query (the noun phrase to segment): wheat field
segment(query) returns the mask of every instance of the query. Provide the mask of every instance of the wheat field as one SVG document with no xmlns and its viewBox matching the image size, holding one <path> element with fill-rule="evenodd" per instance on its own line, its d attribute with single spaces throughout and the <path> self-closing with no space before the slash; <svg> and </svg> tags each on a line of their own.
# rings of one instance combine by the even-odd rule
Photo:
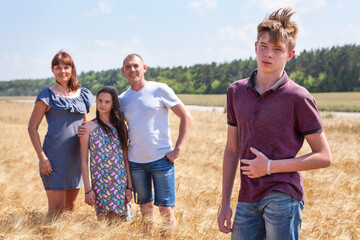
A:
<svg viewBox="0 0 360 240">
<path fill-rule="evenodd" d="M 46 221 L 47 199 L 38 172 L 38 161 L 27 134 L 27 125 L 34 103 L 19 103 L 4 99 L 0 100 L 0 239 L 161 239 L 160 235 L 157 231 L 152 237 L 143 234 L 138 205 L 133 204 L 136 215 L 134 221 L 111 224 L 97 221 L 94 210 L 84 203 L 84 190 L 81 190 L 75 211 L 55 221 Z M 329 168 L 304 172 L 305 201 L 301 239 L 360 239 L 360 119 L 329 118 L 324 120 L 324 127 L 333 155 L 333 163 Z M 176 205 L 175 212 L 178 223 L 178 227 L 170 239 L 229 239 L 230 235 L 219 233 L 217 226 L 217 216 L 221 200 L 222 157 L 226 139 L 226 114 L 217 112 L 201 112 L 191 111 L 194 119 L 190 136 L 179 160 L 175 165 L 176 179 Z M 173 141 L 176 137 L 179 121 L 172 113 L 170 117 Z M 236 180 L 232 198 L 233 210 L 236 204 L 239 185 L 239 175 Z M 43 139 L 46 132 L 46 122 L 44 118 L 39 131 Z M 306 143 L 299 154 L 310 151 Z M 94 116 L 94 107 L 92 107 L 90 116 Z M 161 218 L 157 216 L 159 223 Z"/>
</svg>

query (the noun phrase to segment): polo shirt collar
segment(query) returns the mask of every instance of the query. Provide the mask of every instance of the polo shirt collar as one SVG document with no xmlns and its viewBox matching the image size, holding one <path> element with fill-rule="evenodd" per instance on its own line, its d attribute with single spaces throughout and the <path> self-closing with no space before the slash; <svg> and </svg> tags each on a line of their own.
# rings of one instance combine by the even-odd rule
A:
<svg viewBox="0 0 360 240">
<path fill-rule="evenodd" d="M 281 77 L 269 90 L 272 90 L 274 92 L 277 90 L 287 82 L 288 78 L 288 76 L 286 72 L 284 71 L 282 76 Z M 257 74 L 257 69 L 250 74 L 249 80 L 246 86 L 247 90 L 249 88 L 253 88 L 255 91 L 255 78 Z"/>
</svg>

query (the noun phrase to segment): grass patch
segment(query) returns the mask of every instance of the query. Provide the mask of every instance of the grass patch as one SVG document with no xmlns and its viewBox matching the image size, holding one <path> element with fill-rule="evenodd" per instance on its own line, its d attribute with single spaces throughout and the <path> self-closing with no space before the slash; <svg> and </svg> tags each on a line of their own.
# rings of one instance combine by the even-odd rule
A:
<svg viewBox="0 0 360 240">
<path fill-rule="evenodd" d="M 331 93 L 312 93 L 312 94 L 316 100 L 318 105 L 321 106 L 329 106 L 333 107 L 338 106 L 343 106 L 343 108 L 348 107 L 352 107 L 357 106 L 355 107 L 360 107 L 360 92 L 333 92 Z"/>
<path fill-rule="evenodd" d="M 334 116 L 334 114 L 328 112 L 324 112 L 322 115 L 322 118 L 333 118 Z"/>
<path fill-rule="evenodd" d="M 193 105 L 208 106 L 212 106 L 225 107 L 226 105 L 226 94 L 211 94 L 207 95 L 203 94 L 178 94 L 177 96 L 180 98 L 185 105 Z"/>
<path fill-rule="evenodd" d="M 330 106 L 322 105 L 318 105 L 318 109 L 321 111 L 325 111 L 340 112 L 360 112 L 360 106 L 346 106 L 342 105 L 338 106 L 336 105 Z"/>
</svg>

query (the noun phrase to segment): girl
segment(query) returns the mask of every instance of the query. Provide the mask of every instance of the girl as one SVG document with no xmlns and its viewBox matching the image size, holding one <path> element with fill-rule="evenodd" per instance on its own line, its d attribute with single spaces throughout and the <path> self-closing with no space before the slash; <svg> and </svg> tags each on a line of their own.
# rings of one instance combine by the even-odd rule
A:
<svg viewBox="0 0 360 240">
<path fill-rule="evenodd" d="M 132 197 L 132 184 L 129 166 L 127 157 L 128 141 L 127 127 L 117 98 L 118 94 L 117 90 L 113 87 L 104 87 L 98 93 L 96 99 L 96 119 L 86 123 L 85 126 L 88 130 L 80 139 L 81 147 L 82 170 L 85 192 L 85 202 L 94 207 L 99 220 L 108 219 L 128 219 L 132 213 L 129 203 Z M 90 149 L 90 163 L 91 185 L 89 180 L 88 149 Z"/>
<path fill-rule="evenodd" d="M 65 210 L 73 211 L 81 185 L 81 171 L 80 144 L 77 135 L 77 128 L 85 120 L 90 107 L 95 99 L 89 90 L 85 88 L 80 88 L 77 77 L 74 63 L 70 55 L 64 51 L 60 51 L 54 57 L 51 64 L 51 68 L 55 78 L 56 82 L 52 87 L 42 90 L 37 97 L 35 104 L 28 126 L 28 131 L 33 145 L 39 159 L 39 167 L 40 173 L 46 192 L 48 200 L 48 217 L 54 217 L 61 214 Z M 45 114 L 48 125 L 48 130 L 42 146 L 40 140 L 38 128 Z"/>
</svg>

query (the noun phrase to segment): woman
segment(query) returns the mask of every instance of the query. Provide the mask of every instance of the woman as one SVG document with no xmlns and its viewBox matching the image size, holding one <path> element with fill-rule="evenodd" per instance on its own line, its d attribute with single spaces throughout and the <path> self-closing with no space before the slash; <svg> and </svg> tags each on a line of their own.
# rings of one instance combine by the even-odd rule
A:
<svg viewBox="0 0 360 240">
<path fill-rule="evenodd" d="M 86 121 L 86 115 L 89 111 L 90 107 L 94 101 L 94 97 L 88 89 L 80 88 L 77 77 L 74 63 L 70 55 L 64 51 L 60 51 L 54 57 L 51 64 L 52 69 L 56 82 L 52 87 L 42 90 L 37 97 L 33 111 L 29 122 L 28 129 L 31 140 L 39 159 L 39 167 L 40 173 L 46 192 L 48 200 L 48 212 L 47 216 L 51 218 L 60 215 L 64 210 L 73 211 L 81 185 L 81 169 L 80 146 L 79 139 L 77 136 L 77 127 Z M 44 116 L 45 115 L 48 125 L 48 131 L 46 135 L 42 147 L 38 132 L 38 128 Z"/>
</svg>

